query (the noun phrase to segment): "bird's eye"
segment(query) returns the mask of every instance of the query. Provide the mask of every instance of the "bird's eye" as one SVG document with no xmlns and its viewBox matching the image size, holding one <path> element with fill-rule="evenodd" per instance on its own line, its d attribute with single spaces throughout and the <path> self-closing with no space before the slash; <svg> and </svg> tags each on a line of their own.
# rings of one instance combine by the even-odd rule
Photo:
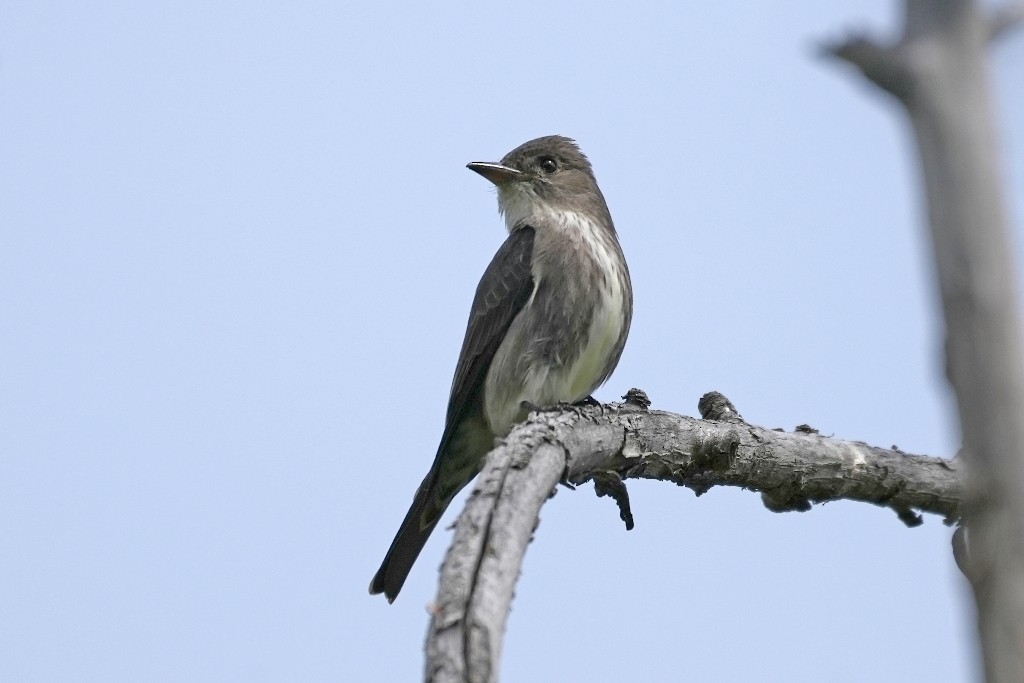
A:
<svg viewBox="0 0 1024 683">
<path fill-rule="evenodd" d="M 554 158 L 550 157 L 543 157 L 539 159 L 540 163 L 540 167 L 542 171 L 548 174 L 552 173 L 556 171 L 558 167 L 556 162 Z"/>
</svg>

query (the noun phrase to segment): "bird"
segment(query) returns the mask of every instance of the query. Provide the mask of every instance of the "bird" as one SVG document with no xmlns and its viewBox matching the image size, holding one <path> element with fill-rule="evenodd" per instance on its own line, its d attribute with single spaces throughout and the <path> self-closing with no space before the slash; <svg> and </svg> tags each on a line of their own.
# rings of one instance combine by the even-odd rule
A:
<svg viewBox="0 0 1024 683">
<path fill-rule="evenodd" d="M 632 318 L 633 298 L 629 272 L 608 207 L 588 160 L 574 140 L 558 135 L 537 138 L 518 146 L 497 162 L 470 162 L 467 166 L 497 187 L 498 208 L 509 234 L 484 271 L 476 290 L 449 397 L 443 433 L 434 459 L 369 589 L 371 594 L 382 594 L 393 604 L 427 540 L 456 494 L 476 476 L 497 439 L 503 437 L 532 410 L 593 400 L 590 394 L 608 379 L 622 355 Z"/>
</svg>

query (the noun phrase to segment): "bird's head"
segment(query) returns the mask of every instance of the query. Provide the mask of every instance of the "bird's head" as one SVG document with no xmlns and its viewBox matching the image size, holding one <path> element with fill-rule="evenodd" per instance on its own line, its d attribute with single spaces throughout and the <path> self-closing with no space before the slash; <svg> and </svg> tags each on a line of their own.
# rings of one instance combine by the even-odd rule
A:
<svg viewBox="0 0 1024 683">
<path fill-rule="evenodd" d="M 557 135 L 543 137 L 524 143 L 504 156 L 500 162 L 471 162 L 466 166 L 492 182 L 497 187 L 499 208 L 510 231 L 519 223 L 538 215 L 574 212 L 600 216 L 608 213 L 604 199 L 598 187 L 589 161 L 572 139 Z"/>
</svg>

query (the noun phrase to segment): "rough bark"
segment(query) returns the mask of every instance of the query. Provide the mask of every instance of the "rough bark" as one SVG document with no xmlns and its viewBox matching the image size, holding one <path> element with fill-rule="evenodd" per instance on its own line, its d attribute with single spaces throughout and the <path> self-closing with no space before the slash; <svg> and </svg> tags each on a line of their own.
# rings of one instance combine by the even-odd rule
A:
<svg viewBox="0 0 1024 683">
<path fill-rule="evenodd" d="M 906 0 L 905 34 L 895 45 L 883 46 L 861 37 L 833 46 L 830 52 L 856 65 L 874 83 L 897 98 L 909 115 L 919 151 L 931 237 L 946 326 L 947 374 L 955 392 L 963 437 L 966 482 L 964 514 L 971 544 L 958 544 L 958 561 L 973 585 L 983 659 L 987 681 L 1024 681 L 1024 383 L 1015 272 L 1001 181 L 986 61 L 987 43 L 1023 16 L 1021 5 L 1008 6 L 992 17 L 986 16 L 976 2 L 965 0 Z"/>
<path fill-rule="evenodd" d="M 567 413 L 534 415 L 491 454 L 457 527 L 455 540 L 443 567 L 441 586 L 428 637 L 427 679 L 434 681 L 496 681 L 501 643 L 516 578 L 540 508 L 558 480 L 568 484 L 594 480 L 599 495 L 612 495 L 628 528 L 633 522 L 624 481 L 634 476 L 672 481 L 701 493 L 718 484 L 757 490 L 772 511 L 808 510 L 812 503 L 847 498 L 889 507 L 910 527 L 921 522 L 919 511 L 941 514 L 949 524 L 958 520 L 962 508 L 970 534 L 969 547 L 959 529 L 953 549 L 974 590 L 986 677 L 990 681 L 1024 681 L 1024 457 L 1024 381 L 1012 255 L 1001 189 L 984 53 L 986 44 L 1024 16 L 1020 3 L 985 18 L 973 0 L 907 0 L 904 37 L 885 47 L 860 36 L 831 47 L 829 52 L 854 64 L 874 83 L 897 98 L 908 112 L 920 153 L 931 235 L 947 331 L 947 373 L 956 393 L 968 472 L 961 506 L 961 463 L 826 438 L 805 427 L 791 434 L 747 425 L 723 396 L 702 401 L 703 420 L 647 410 L 643 400 Z"/>
<path fill-rule="evenodd" d="M 533 415 L 492 452 L 456 525 L 455 537 L 444 564 L 427 643 L 427 681 L 497 681 L 501 644 L 514 586 L 541 507 L 559 481 L 571 485 L 594 480 L 599 495 L 612 495 L 628 528 L 632 522 L 624 481 L 632 478 L 663 479 L 692 489 L 699 495 L 716 485 L 733 486 L 759 492 L 766 507 L 774 512 L 808 510 L 813 503 L 844 499 L 867 502 L 891 508 L 908 527 L 922 523 L 917 511 L 940 514 L 950 523 L 958 518 L 960 491 L 957 462 L 825 437 L 805 425 L 790 433 L 745 424 L 735 409 L 722 395 L 707 395 L 701 402 L 702 414 L 724 418 L 718 421 L 647 410 L 646 397 L 634 390 L 626 403 Z"/>
</svg>

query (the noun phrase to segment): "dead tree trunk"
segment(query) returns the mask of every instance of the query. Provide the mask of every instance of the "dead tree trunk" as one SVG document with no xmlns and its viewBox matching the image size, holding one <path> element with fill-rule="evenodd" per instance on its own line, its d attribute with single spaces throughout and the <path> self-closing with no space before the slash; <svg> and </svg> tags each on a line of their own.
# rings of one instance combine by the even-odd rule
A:
<svg viewBox="0 0 1024 683">
<path fill-rule="evenodd" d="M 957 399 L 966 465 L 965 518 L 970 540 L 962 564 L 974 590 L 986 680 L 996 682 L 1024 681 L 1024 452 L 1024 382 L 1015 273 L 1000 174 L 986 60 L 987 44 L 1022 15 L 1020 5 L 988 18 L 973 0 L 906 0 L 905 35 L 893 46 L 882 46 L 861 37 L 832 47 L 832 53 L 857 65 L 871 81 L 897 98 L 909 114 L 920 156 L 931 237 L 946 326 L 946 368 Z"/>
</svg>

